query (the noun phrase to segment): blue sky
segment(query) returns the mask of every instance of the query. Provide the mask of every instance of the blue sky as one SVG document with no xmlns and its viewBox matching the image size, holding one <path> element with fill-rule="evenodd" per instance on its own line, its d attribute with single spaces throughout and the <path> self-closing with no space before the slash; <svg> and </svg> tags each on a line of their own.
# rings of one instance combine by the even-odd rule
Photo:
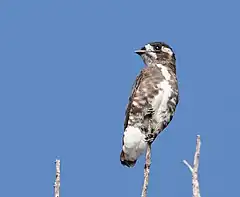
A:
<svg viewBox="0 0 240 197">
<path fill-rule="evenodd" d="M 239 144 L 240 133 L 239 118 L 239 54 L 240 36 L 239 19 L 239 2 L 231 0 L 227 1 L 208 0 L 194 1 L 187 0 L 163 1 L 157 0 L 143 1 L 129 0 L 113 1 L 108 0 L 97 1 L 51 0 L 31 1 L 1 0 L 0 5 L 0 139 L 1 160 L 0 165 L 0 196 L 9 197 L 18 196 L 53 197 L 53 184 L 55 176 L 54 160 L 59 157 L 62 163 L 61 184 L 61 196 L 100 196 L 131 197 L 140 196 L 143 177 L 144 157 L 140 159 L 135 168 L 129 169 L 120 165 L 119 158 L 125 109 L 132 84 L 143 65 L 141 59 L 133 51 L 152 41 L 164 41 L 172 46 L 176 54 L 180 94 L 180 102 L 175 116 L 170 125 L 153 144 L 152 162 L 148 196 L 164 196 L 168 197 L 183 196 L 191 196 L 191 174 L 182 163 L 183 158 L 192 161 L 195 148 L 196 135 L 200 133 L 202 140 L 200 167 L 200 185 L 202 196 L 235 196 L 238 192 L 240 171 Z"/>
</svg>

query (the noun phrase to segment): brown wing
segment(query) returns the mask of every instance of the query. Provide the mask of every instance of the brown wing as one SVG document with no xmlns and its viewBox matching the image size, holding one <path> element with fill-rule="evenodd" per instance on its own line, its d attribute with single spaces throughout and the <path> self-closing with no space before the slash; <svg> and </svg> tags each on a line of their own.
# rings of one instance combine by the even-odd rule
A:
<svg viewBox="0 0 240 197">
<path fill-rule="evenodd" d="M 145 122 L 145 118 L 149 116 L 153 111 L 154 114 L 152 107 L 152 103 L 156 95 L 157 96 L 158 95 L 160 90 L 157 84 L 159 84 L 164 78 L 162 75 L 161 70 L 157 67 L 145 67 L 136 79 L 136 81 L 132 89 L 132 93 L 129 99 L 129 101 L 126 112 L 126 116 L 124 124 L 124 131 L 128 125 L 129 124 L 133 125 L 140 124 L 144 124 Z M 131 121 L 129 121 L 130 116 L 131 117 Z"/>
<path fill-rule="evenodd" d="M 135 95 L 136 91 L 138 88 L 143 78 L 145 72 L 144 71 L 143 69 L 140 74 L 137 77 L 134 84 L 133 84 L 131 96 L 129 97 L 129 101 L 125 114 L 124 131 L 126 128 L 128 123 L 130 110 L 131 110 L 133 99 Z"/>
</svg>

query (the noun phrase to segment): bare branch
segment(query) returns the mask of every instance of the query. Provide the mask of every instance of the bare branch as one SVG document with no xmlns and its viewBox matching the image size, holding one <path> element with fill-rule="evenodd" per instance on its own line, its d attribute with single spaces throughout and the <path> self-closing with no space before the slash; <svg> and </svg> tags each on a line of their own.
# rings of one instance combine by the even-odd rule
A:
<svg viewBox="0 0 240 197">
<path fill-rule="evenodd" d="M 54 187 L 54 197 L 60 197 L 60 160 L 56 160 L 55 164 L 56 162 L 56 177 Z"/>
<path fill-rule="evenodd" d="M 149 175 L 151 163 L 151 144 L 149 143 L 148 142 L 146 154 L 146 158 L 144 170 L 144 182 L 143 184 L 141 197 L 147 197 L 147 192 L 149 180 Z"/>
<path fill-rule="evenodd" d="M 200 197 L 200 193 L 198 177 L 199 158 L 200 156 L 200 148 L 201 144 L 200 135 L 197 135 L 196 149 L 194 157 L 194 161 L 193 166 L 192 168 L 191 165 L 185 160 L 183 160 L 183 163 L 188 167 L 192 174 L 192 185 L 193 193 L 193 197 Z"/>
</svg>

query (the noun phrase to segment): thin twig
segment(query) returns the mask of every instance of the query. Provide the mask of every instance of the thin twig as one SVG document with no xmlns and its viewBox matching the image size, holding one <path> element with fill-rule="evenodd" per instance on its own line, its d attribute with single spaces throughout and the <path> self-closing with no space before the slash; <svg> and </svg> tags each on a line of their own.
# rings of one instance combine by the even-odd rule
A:
<svg viewBox="0 0 240 197">
<path fill-rule="evenodd" d="M 54 197 L 60 197 L 60 160 L 56 160 L 55 164 L 56 162 L 56 177 L 54 187 Z"/>
<path fill-rule="evenodd" d="M 188 167 L 191 172 L 192 173 L 193 173 L 193 169 L 189 163 L 185 160 L 183 160 L 183 163 Z"/>
<path fill-rule="evenodd" d="M 151 163 L 151 145 L 152 144 L 148 143 L 146 153 L 146 160 L 144 170 L 144 182 L 143 184 L 141 197 L 145 197 L 147 196 L 147 192 L 149 180 L 149 175 Z"/>
<path fill-rule="evenodd" d="M 200 197 L 200 193 L 198 177 L 199 158 L 200 156 L 200 148 L 201 144 L 200 135 L 197 135 L 196 149 L 194 157 L 194 161 L 193 166 L 192 168 L 191 165 L 185 160 L 183 160 L 183 163 L 188 167 L 192 174 L 192 185 L 193 193 L 193 197 Z"/>
</svg>

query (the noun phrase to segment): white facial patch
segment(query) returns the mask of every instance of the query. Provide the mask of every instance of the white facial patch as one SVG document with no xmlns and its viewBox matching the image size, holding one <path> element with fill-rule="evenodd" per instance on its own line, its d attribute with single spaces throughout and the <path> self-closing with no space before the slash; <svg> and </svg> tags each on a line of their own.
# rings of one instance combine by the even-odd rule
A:
<svg viewBox="0 0 240 197">
<path fill-rule="evenodd" d="M 166 47 L 162 46 L 161 50 L 166 53 L 168 53 L 171 57 L 173 54 L 173 53 L 171 49 Z"/>
<path fill-rule="evenodd" d="M 154 51 L 153 45 L 152 47 L 150 44 L 146 44 L 148 45 L 145 45 L 146 50 L 149 51 Z"/>
<path fill-rule="evenodd" d="M 147 52 L 148 50 L 148 54 L 152 56 L 153 58 L 157 59 L 157 56 L 155 52 L 153 52 L 154 50 L 153 46 L 152 46 L 149 44 L 148 44 L 146 45 L 145 46 Z"/>
</svg>

